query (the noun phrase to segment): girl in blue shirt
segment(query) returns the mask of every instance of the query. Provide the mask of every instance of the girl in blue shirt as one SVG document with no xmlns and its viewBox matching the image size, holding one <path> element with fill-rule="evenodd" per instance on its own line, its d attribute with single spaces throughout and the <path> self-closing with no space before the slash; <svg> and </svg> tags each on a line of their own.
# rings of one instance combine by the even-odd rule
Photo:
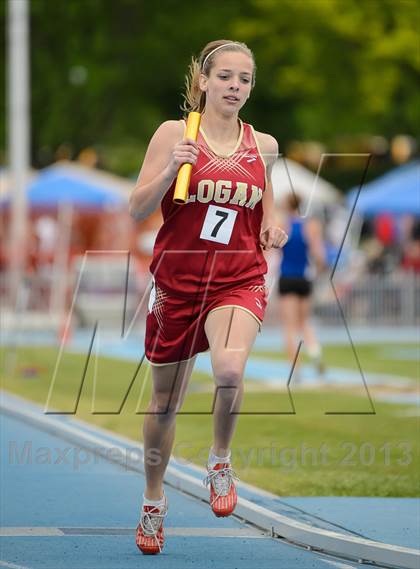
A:
<svg viewBox="0 0 420 569">
<path fill-rule="evenodd" d="M 324 374 L 324 367 L 322 361 L 321 347 L 316 337 L 315 332 L 310 322 L 312 283 L 314 276 L 325 269 L 325 251 L 322 236 L 322 226 L 316 218 L 305 219 L 298 213 L 302 200 L 298 194 L 287 195 L 286 204 L 287 219 L 285 229 L 289 236 L 288 241 L 282 250 L 282 255 L 278 285 L 278 292 L 280 300 L 280 314 L 283 325 L 287 355 L 292 365 L 295 359 L 300 340 L 303 339 L 308 355 L 316 365 L 319 375 Z M 298 378 L 296 366 L 293 374 Z"/>
</svg>

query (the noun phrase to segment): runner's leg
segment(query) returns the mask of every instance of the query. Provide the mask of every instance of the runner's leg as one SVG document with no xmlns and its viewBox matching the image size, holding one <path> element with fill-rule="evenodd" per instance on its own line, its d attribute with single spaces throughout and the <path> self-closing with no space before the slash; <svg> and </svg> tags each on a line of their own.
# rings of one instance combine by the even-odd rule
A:
<svg viewBox="0 0 420 569">
<path fill-rule="evenodd" d="M 243 394 L 243 376 L 246 363 L 259 329 L 259 324 L 253 316 L 241 308 L 235 307 L 224 307 L 210 312 L 205 323 L 205 331 L 209 342 L 212 365 L 216 386 L 214 414 L 214 434 L 213 453 L 218 456 L 227 456 L 241 405 Z"/>
<path fill-rule="evenodd" d="M 292 364 L 295 359 L 299 341 L 299 322 L 300 318 L 299 313 L 299 297 L 295 294 L 288 294 L 280 296 L 280 314 L 284 332 L 287 356 Z"/>
<path fill-rule="evenodd" d="M 151 500 L 159 500 L 163 494 L 163 480 L 166 468 L 172 451 L 175 434 L 175 426 L 176 414 L 182 405 L 194 365 L 196 357 L 177 364 L 172 364 L 157 366 L 152 364 L 153 393 L 143 425 L 146 484 L 145 497 Z"/>
</svg>

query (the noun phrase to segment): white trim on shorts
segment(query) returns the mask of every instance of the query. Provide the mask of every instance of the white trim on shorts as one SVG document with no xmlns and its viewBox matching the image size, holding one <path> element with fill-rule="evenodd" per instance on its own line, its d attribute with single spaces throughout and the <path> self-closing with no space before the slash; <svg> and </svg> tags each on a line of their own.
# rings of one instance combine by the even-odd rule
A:
<svg viewBox="0 0 420 569">
<path fill-rule="evenodd" d="M 253 312 L 246 308 L 240 305 L 221 305 L 223 306 L 216 307 L 209 311 L 207 315 L 207 316 L 213 312 L 224 308 L 238 308 L 248 313 L 258 322 L 259 326 L 259 333 L 261 330 L 262 322 Z"/>
<path fill-rule="evenodd" d="M 152 362 L 146 355 L 146 358 L 150 365 L 159 366 L 170 365 L 179 364 L 183 362 L 188 362 L 198 356 L 198 354 L 203 354 L 204 352 L 197 352 L 197 353 L 190 357 L 185 360 L 180 360 L 176 362 L 166 362 L 163 364 L 158 364 L 154 362 Z M 210 351 L 210 347 L 208 350 L 203 350 L 206 352 L 208 352 Z"/>
</svg>

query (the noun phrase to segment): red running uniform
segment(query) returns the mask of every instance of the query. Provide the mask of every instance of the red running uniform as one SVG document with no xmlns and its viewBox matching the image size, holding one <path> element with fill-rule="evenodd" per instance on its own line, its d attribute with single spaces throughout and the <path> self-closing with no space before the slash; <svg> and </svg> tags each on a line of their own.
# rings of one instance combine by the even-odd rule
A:
<svg viewBox="0 0 420 569">
<path fill-rule="evenodd" d="M 267 265 L 259 243 L 259 238 L 263 212 L 261 199 L 266 185 L 265 164 L 259 151 L 253 127 L 240 121 L 241 129 L 237 146 L 231 154 L 225 157 L 220 156 L 212 150 L 201 128 L 198 136 L 199 156 L 192 170 L 188 201 L 185 205 L 173 204 L 175 182 L 166 193 L 161 203 L 163 223 L 155 242 L 153 258 L 150 269 L 158 286 L 166 292 L 189 298 L 213 293 L 262 279 L 267 271 Z"/>
<path fill-rule="evenodd" d="M 212 310 L 225 306 L 238 306 L 253 314 L 261 324 L 266 305 L 265 277 L 267 265 L 259 242 L 263 215 L 262 199 L 266 186 L 266 167 L 260 152 L 253 127 L 240 121 L 240 135 L 235 149 L 229 155 L 220 156 L 211 147 L 201 128 L 197 140 L 199 151 L 198 159 L 192 170 L 188 202 L 182 206 L 173 202 L 175 180 L 161 201 L 163 224 L 157 235 L 150 269 L 155 281 L 155 288 L 152 292 L 146 326 L 146 355 L 151 363 L 162 364 L 188 359 L 196 353 L 207 349 L 208 345 L 204 330 L 204 317 Z"/>
</svg>

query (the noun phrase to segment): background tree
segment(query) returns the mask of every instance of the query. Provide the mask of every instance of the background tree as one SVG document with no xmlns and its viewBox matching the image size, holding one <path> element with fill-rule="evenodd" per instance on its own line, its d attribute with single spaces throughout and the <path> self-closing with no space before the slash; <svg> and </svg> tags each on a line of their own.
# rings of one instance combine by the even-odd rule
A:
<svg viewBox="0 0 420 569">
<path fill-rule="evenodd" d="M 75 158 L 83 148 L 95 146 L 104 167 L 123 174 L 136 176 L 150 135 L 162 120 L 179 117 L 184 75 L 192 54 L 198 55 L 204 44 L 216 37 L 246 41 L 255 52 L 258 67 L 255 91 L 243 113 L 243 118 L 276 136 L 284 152 L 289 141 L 315 139 L 334 149 L 337 138 L 366 134 L 378 134 L 389 137 L 401 132 L 416 136 L 419 122 L 417 96 L 420 62 L 418 31 L 420 23 L 418 5 L 414 0 L 371 0 L 367 2 L 356 0 L 229 0 L 224 2 L 185 0 L 56 0 L 31 0 L 31 72 L 32 156 L 34 167 L 45 166 L 64 153 Z M 2 95 L 0 120 L 1 152 L 5 158 L 5 77 L 2 73 Z M 4 33 L 6 4 L 5 0 L 0 3 L 0 22 Z M 4 62 L 5 36 L 3 32 L 1 47 Z"/>
</svg>

